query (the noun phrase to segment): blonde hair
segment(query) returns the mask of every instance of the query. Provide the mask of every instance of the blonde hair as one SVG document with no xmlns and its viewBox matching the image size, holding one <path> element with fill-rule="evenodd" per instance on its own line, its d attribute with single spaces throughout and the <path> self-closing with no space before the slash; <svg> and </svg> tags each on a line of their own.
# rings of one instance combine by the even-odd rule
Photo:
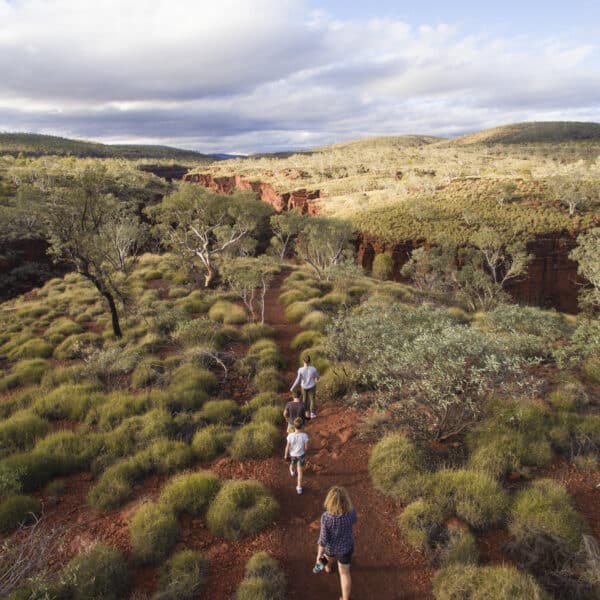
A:
<svg viewBox="0 0 600 600">
<path fill-rule="evenodd" d="M 325 499 L 324 506 L 326 511 L 334 515 L 339 516 L 352 510 L 353 506 L 348 493 L 345 488 L 338 486 L 334 486 L 329 489 Z"/>
</svg>

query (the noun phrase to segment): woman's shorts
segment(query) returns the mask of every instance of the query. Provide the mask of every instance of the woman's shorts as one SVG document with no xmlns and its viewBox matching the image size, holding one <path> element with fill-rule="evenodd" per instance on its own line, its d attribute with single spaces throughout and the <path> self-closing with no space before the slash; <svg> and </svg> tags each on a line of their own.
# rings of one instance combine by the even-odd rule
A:
<svg viewBox="0 0 600 600">
<path fill-rule="evenodd" d="M 305 467 L 305 455 L 300 455 L 302 456 L 296 456 L 298 457 L 292 456 L 290 457 L 292 466 L 293 465 L 297 464 L 301 467 Z"/>
<path fill-rule="evenodd" d="M 335 557 L 340 564 L 346 565 L 348 565 L 351 563 L 351 559 L 353 554 L 353 548 L 351 548 L 350 551 L 343 555 Z"/>
</svg>

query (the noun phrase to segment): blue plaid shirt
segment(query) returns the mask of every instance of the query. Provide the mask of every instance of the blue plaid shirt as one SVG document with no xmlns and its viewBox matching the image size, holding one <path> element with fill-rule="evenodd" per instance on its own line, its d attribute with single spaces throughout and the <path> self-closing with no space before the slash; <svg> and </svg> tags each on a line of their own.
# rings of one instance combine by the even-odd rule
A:
<svg viewBox="0 0 600 600">
<path fill-rule="evenodd" d="M 327 555 L 334 557 L 343 556 L 352 550 L 354 545 L 352 531 L 353 524 L 357 521 L 357 516 L 356 512 L 353 508 L 352 510 L 339 516 L 334 515 L 328 512 L 324 512 L 321 517 L 321 526 L 318 544 L 324 548 Z"/>
</svg>

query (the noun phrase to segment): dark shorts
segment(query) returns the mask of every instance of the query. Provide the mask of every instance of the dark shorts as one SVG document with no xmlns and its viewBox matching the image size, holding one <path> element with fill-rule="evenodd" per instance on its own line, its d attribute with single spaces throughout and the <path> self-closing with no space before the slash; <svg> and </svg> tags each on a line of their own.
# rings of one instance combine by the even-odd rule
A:
<svg viewBox="0 0 600 600">
<path fill-rule="evenodd" d="M 292 466 L 293 465 L 297 464 L 301 467 L 305 467 L 305 455 L 303 455 L 296 457 L 292 456 L 290 457 Z"/>
<path fill-rule="evenodd" d="M 343 555 L 333 557 L 336 558 L 339 563 L 344 565 L 348 565 L 350 564 L 354 549 L 352 548 L 351 547 L 350 551 Z"/>
</svg>

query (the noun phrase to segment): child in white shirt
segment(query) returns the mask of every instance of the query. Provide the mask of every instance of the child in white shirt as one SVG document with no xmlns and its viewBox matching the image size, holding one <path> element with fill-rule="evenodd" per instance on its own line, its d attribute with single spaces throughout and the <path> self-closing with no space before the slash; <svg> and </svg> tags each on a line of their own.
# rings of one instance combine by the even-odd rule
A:
<svg viewBox="0 0 600 600">
<path fill-rule="evenodd" d="M 290 456 L 290 465 L 289 470 L 292 477 L 296 474 L 295 469 L 297 465 L 297 485 L 296 490 L 298 494 L 302 494 L 302 484 L 303 470 L 305 463 L 305 455 L 309 439 L 307 434 L 302 431 L 304 423 L 303 418 L 299 417 L 294 420 L 294 432 L 287 435 L 287 442 L 284 455 L 285 460 Z"/>
</svg>

